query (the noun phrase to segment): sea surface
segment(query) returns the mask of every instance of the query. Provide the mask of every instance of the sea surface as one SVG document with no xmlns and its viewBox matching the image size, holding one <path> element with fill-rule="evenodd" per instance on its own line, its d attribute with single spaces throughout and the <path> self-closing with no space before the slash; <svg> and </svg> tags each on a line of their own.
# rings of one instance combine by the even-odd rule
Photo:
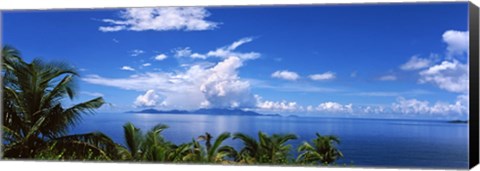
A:
<svg viewBox="0 0 480 171">
<path fill-rule="evenodd" d="M 408 120 L 364 119 L 327 118 L 311 117 L 284 117 L 262 116 L 221 116 L 188 114 L 183 115 L 173 114 L 158 114 L 108 113 L 97 113 L 99 114 L 84 117 L 82 122 L 70 130 L 71 133 L 85 133 L 95 131 L 100 131 L 105 133 L 118 143 L 125 144 L 123 136 L 123 125 L 128 122 L 132 122 L 145 133 L 155 125 L 160 123 L 170 126 L 162 134 L 166 139 L 178 144 L 189 142 L 208 131 L 214 138 L 224 132 L 242 132 L 257 138 L 258 130 L 269 134 L 278 133 L 294 133 L 300 138 L 290 142 L 295 149 L 292 155 L 296 155 L 296 149 L 302 142 L 314 139 L 317 132 L 323 135 L 337 135 L 341 141 L 338 147 L 346 157 L 336 162 L 354 167 L 360 166 L 367 167 L 377 167 L 381 168 L 390 167 L 428 168 L 466 169 L 468 165 L 468 124 L 455 124 L 442 121 Z M 225 143 L 238 149 L 242 147 L 242 141 L 229 139 Z"/>
</svg>

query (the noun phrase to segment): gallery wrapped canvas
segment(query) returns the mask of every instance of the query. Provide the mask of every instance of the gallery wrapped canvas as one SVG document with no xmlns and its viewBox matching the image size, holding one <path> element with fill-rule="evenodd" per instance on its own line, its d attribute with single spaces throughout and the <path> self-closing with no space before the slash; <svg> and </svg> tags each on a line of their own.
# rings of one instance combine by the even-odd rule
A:
<svg viewBox="0 0 480 171">
<path fill-rule="evenodd" d="M 354 168 L 372 167 L 389 168 L 450 169 L 469 169 L 478 163 L 479 140 L 478 81 L 479 74 L 478 63 L 478 7 L 468 2 L 445 2 L 441 3 L 408 3 L 280 5 L 162 7 L 127 8 L 43 10 L 2 10 L 2 160 L 66 161 L 230 165 L 244 166 L 249 165 Z"/>
</svg>

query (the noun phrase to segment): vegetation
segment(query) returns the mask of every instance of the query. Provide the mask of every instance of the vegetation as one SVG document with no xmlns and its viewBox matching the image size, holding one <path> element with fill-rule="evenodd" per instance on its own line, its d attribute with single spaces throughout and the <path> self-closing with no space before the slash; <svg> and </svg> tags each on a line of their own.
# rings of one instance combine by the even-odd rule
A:
<svg viewBox="0 0 480 171">
<path fill-rule="evenodd" d="M 284 135 L 276 134 L 269 136 L 262 132 L 258 132 L 258 141 L 251 137 L 242 133 L 238 133 L 234 135 L 234 139 L 239 139 L 243 141 L 244 147 L 240 151 L 237 161 L 242 163 L 253 164 L 282 164 L 290 162 L 289 153 L 292 146 L 284 144 L 289 140 L 297 139 L 297 135 L 289 134 Z"/>
<path fill-rule="evenodd" d="M 3 156 L 10 158 L 34 158 L 46 151 L 54 155 L 61 154 L 68 159 L 71 157 L 82 159 L 90 155 L 104 159 L 111 159 L 115 157 L 111 155 L 115 148 L 115 143 L 103 134 L 98 132 L 78 135 L 67 135 L 67 129 L 71 126 L 78 124 L 82 114 L 89 114 L 104 104 L 104 100 L 100 97 L 68 107 L 62 105 L 61 100 L 66 97 L 73 99 L 76 95 L 74 82 L 74 77 L 78 76 L 74 69 L 68 65 L 63 63 L 46 63 L 39 59 L 35 59 L 30 63 L 23 61 L 19 52 L 15 49 L 7 46 L 2 49 L 3 117 L 2 116 L 3 148 Z"/>
<path fill-rule="evenodd" d="M 297 157 L 297 162 L 307 164 L 323 164 L 327 165 L 332 163 L 339 158 L 344 156 L 336 147 L 335 144 L 339 144 L 340 140 L 335 136 L 322 136 L 317 133 L 317 138 L 313 140 L 313 146 L 307 142 L 305 142 L 297 149 L 301 154 Z"/>
<path fill-rule="evenodd" d="M 2 91 L 3 95 L 2 134 L 2 158 L 9 159 L 69 160 L 133 161 L 192 163 L 247 164 L 322 164 L 327 165 L 332 164 L 343 155 L 335 146 L 341 142 L 334 136 L 322 136 L 317 133 L 317 138 L 310 144 L 306 141 L 296 150 L 300 153 L 296 160 L 292 156 L 292 145 L 286 142 L 299 138 L 293 134 L 275 134 L 269 135 L 260 131 L 257 138 L 241 133 L 233 134 L 226 132 L 214 137 L 208 132 L 195 138 L 190 142 L 177 145 L 165 139 L 161 134 L 168 126 L 160 124 L 144 133 L 132 123 L 127 123 L 123 126 L 125 145 L 118 144 L 101 132 L 69 135 L 67 130 L 80 123 L 82 116 L 86 114 L 91 114 L 105 103 L 101 97 L 77 104 L 67 106 L 63 103 L 65 98 L 71 100 L 76 97 L 75 80 L 78 75 L 74 68 L 64 63 L 46 62 L 36 58 L 30 63 L 24 61 L 16 49 L 7 46 L 2 49 Z M 239 150 L 224 144 L 224 140 L 231 139 L 243 142 L 243 146 Z"/>
</svg>

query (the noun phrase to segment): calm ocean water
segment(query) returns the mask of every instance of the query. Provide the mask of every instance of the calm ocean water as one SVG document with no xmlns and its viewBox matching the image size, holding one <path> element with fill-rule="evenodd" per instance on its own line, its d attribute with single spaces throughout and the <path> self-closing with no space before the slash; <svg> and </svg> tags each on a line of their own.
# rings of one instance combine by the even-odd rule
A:
<svg viewBox="0 0 480 171">
<path fill-rule="evenodd" d="M 114 113 L 116 114 L 99 114 L 84 117 L 83 122 L 73 129 L 70 133 L 84 133 L 94 131 L 102 131 L 118 142 L 124 144 L 122 125 L 130 121 L 145 132 L 158 123 L 166 124 L 170 127 L 163 133 L 164 137 L 175 143 L 182 143 L 189 142 L 195 137 L 208 132 L 214 137 L 224 132 L 229 132 L 233 133 L 240 132 L 256 137 L 259 130 L 269 134 L 276 133 L 296 133 L 300 139 L 290 142 L 295 148 L 304 141 L 311 141 L 317 132 L 323 135 L 333 134 L 339 137 L 341 141 L 339 148 L 344 154 L 345 158 L 338 161 L 340 163 L 353 164 L 353 166 L 382 167 L 446 168 L 464 169 L 468 167 L 468 125 L 447 123 L 439 121 L 390 120 L 372 119 L 346 119 L 299 117 L 242 116 L 181 115 Z M 242 145 L 241 141 L 228 139 L 225 143 L 239 149 Z"/>
</svg>

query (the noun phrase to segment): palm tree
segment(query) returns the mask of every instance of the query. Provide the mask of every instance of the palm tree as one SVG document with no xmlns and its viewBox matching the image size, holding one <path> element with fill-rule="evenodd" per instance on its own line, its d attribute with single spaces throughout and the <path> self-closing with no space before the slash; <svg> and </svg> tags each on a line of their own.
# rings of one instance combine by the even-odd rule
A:
<svg viewBox="0 0 480 171">
<path fill-rule="evenodd" d="M 68 128 L 72 127 L 79 123 L 83 114 L 93 114 L 95 109 L 100 108 L 104 103 L 104 99 L 100 97 L 81 103 L 66 107 L 61 102 L 66 97 L 72 99 L 76 97 L 76 92 L 74 81 L 78 74 L 71 66 L 63 63 L 45 62 L 39 59 L 35 59 L 30 63 L 23 61 L 18 50 L 6 45 L 2 50 L 3 113 L 3 120 L 2 130 L 4 142 L 2 143 L 3 155 L 6 158 L 33 158 L 42 151 L 49 150 L 50 153 L 61 153 L 67 158 L 77 156 L 81 159 L 88 154 L 92 154 L 96 156 L 101 156 L 106 159 L 113 159 L 116 145 L 111 139 L 99 132 L 66 136 Z"/>
<path fill-rule="evenodd" d="M 203 135 L 199 136 L 198 139 L 200 141 L 205 141 L 206 150 L 204 154 L 204 161 L 209 162 L 217 163 L 220 162 L 225 162 L 227 157 L 233 158 L 236 156 L 236 152 L 234 148 L 230 146 L 222 146 L 221 144 L 227 139 L 231 136 L 231 134 L 227 132 L 220 134 L 219 136 L 214 142 L 213 146 L 212 147 L 211 141 L 213 137 L 212 137 L 208 132 Z"/>
<path fill-rule="evenodd" d="M 274 164 L 278 164 L 287 163 L 289 160 L 289 153 L 291 148 L 290 144 L 286 145 L 285 143 L 289 140 L 292 140 L 297 139 L 297 136 L 293 134 L 287 134 L 283 135 L 279 134 L 274 134 L 270 137 L 262 132 L 260 132 L 259 135 L 260 145 L 262 149 L 266 152 L 267 160 Z"/>
<path fill-rule="evenodd" d="M 336 144 L 340 144 L 340 140 L 335 136 L 330 135 L 326 136 L 322 136 L 318 133 L 316 133 L 317 138 L 313 140 L 313 146 L 308 143 L 309 142 L 305 142 L 297 149 L 301 154 L 297 158 L 297 162 L 305 164 L 316 164 L 321 163 L 327 165 L 332 163 L 339 158 L 343 156 L 342 152 L 336 148 Z"/>
<path fill-rule="evenodd" d="M 171 151 L 176 146 L 169 142 L 165 141 L 163 137 L 159 134 L 163 131 L 168 128 L 168 126 L 161 124 L 156 125 L 149 131 L 144 135 L 142 134 L 141 130 L 133 125 L 132 123 L 128 122 L 123 126 L 124 130 L 124 137 L 126 142 L 127 148 L 120 149 L 125 159 L 129 160 L 142 161 L 170 161 L 170 157 L 171 158 L 176 156 L 169 156 Z"/>
<path fill-rule="evenodd" d="M 237 133 L 234 135 L 234 139 L 239 139 L 243 141 L 244 147 L 241 149 L 237 158 L 237 161 L 241 163 L 246 163 L 253 164 L 251 163 L 270 164 L 278 164 L 287 163 L 289 160 L 289 153 L 291 146 L 286 144 L 287 141 L 297 139 L 297 136 L 293 134 L 287 134 L 283 135 L 279 134 L 274 134 L 270 136 L 260 131 L 258 134 L 258 141 L 254 139 L 254 138 L 242 133 Z"/>
<path fill-rule="evenodd" d="M 191 160 L 192 154 L 196 154 L 194 153 L 192 153 L 193 145 L 192 143 L 182 143 L 184 144 L 176 145 L 172 145 L 171 148 L 172 149 L 169 153 L 167 157 L 168 161 L 177 162 L 184 162 L 193 161 Z"/>
<path fill-rule="evenodd" d="M 119 149 L 121 150 L 124 157 L 123 156 L 124 159 L 135 160 L 140 160 L 143 158 L 142 155 L 141 147 L 143 140 L 143 136 L 140 129 L 135 127 L 132 123 L 127 123 L 123 126 L 124 132 L 124 136 L 127 147 L 128 148 Z"/>
<path fill-rule="evenodd" d="M 258 144 L 257 140 L 252 137 L 242 133 L 237 133 L 233 135 L 233 139 L 239 139 L 244 142 L 244 147 L 239 151 L 236 160 L 237 162 L 242 163 L 252 164 L 256 163 L 257 159 L 261 154 L 259 143 Z"/>
</svg>

